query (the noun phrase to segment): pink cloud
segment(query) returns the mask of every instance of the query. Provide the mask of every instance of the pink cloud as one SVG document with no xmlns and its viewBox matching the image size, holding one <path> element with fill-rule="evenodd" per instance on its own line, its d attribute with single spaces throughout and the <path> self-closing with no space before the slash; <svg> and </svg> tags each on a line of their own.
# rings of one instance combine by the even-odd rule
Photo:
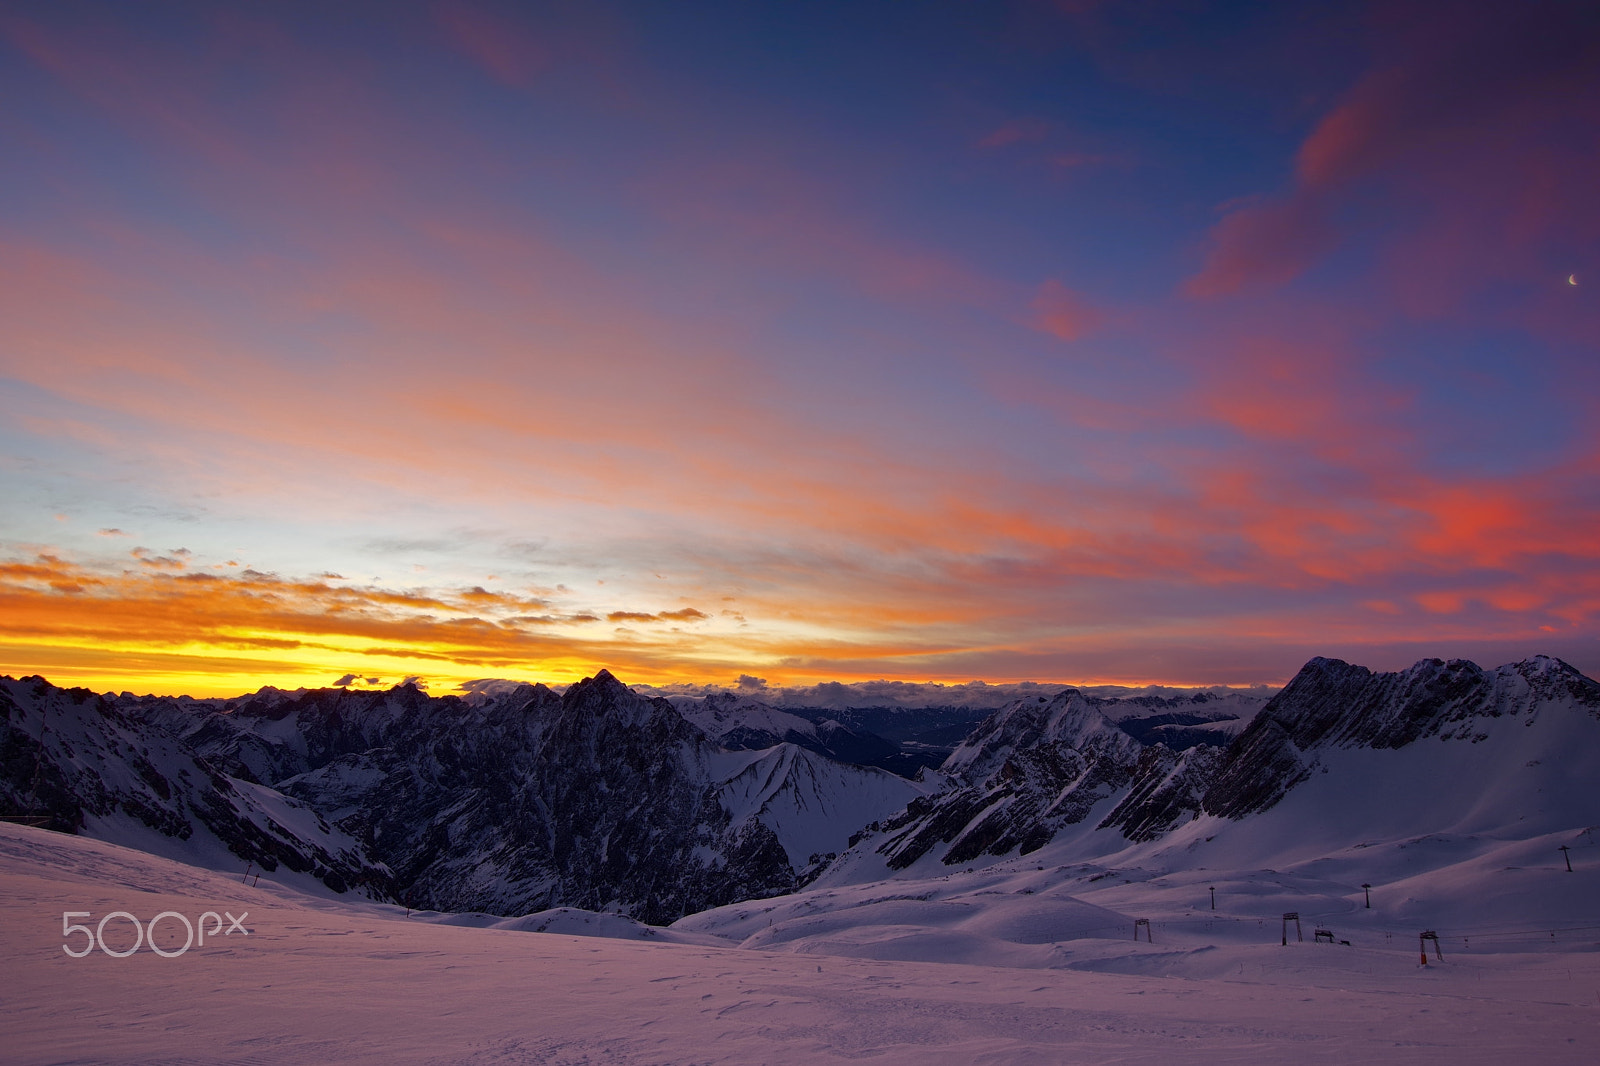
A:
<svg viewBox="0 0 1600 1066">
<path fill-rule="evenodd" d="M 1104 154 L 1083 152 L 1061 152 L 1051 156 L 1051 164 L 1060 170 L 1073 170 L 1085 167 L 1097 166 L 1122 162 L 1122 157 Z"/>
<path fill-rule="evenodd" d="M 825 278 L 875 298 L 922 303 L 993 308 L 1010 302 L 1017 296 L 1010 285 L 987 276 L 959 256 L 937 246 L 886 231 L 881 223 L 862 213 L 853 191 L 825 171 L 796 167 L 787 145 L 744 145 L 736 155 L 666 160 L 648 182 L 638 182 L 637 194 L 654 216 L 684 231 L 712 262 Z"/>
<path fill-rule="evenodd" d="M 1009 119 L 978 141 L 978 147 L 989 149 L 1001 148 L 1015 144 L 1037 142 L 1046 139 L 1052 131 L 1053 125 L 1046 119 L 1031 117 Z"/>
<path fill-rule="evenodd" d="M 1200 273 L 1186 281 L 1183 289 L 1188 295 L 1205 298 L 1230 294 L 1250 284 L 1281 284 L 1295 278 L 1335 244 L 1334 232 L 1323 217 L 1323 206 L 1313 197 L 1297 197 L 1287 201 L 1269 202 L 1236 209 L 1225 216 L 1211 232 L 1212 248 Z"/>
<path fill-rule="evenodd" d="M 1069 343 L 1077 340 L 1099 328 L 1106 320 L 1106 314 L 1092 305 L 1080 294 L 1052 278 L 1041 285 L 1031 305 L 1037 328 L 1050 335 Z"/>
<path fill-rule="evenodd" d="M 1559 236 L 1581 250 L 1600 239 L 1591 189 L 1595 148 L 1583 122 L 1587 82 L 1568 70 L 1572 93 L 1541 119 L 1527 97 L 1437 93 L 1402 59 L 1354 87 L 1307 135 L 1285 195 L 1238 206 L 1216 225 L 1212 258 L 1187 289 L 1206 297 L 1294 279 L 1348 235 L 1368 192 L 1399 221 L 1382 233 L 1371 291 L 1342 305 L 1214 303 L 1110 310 L 1054 279 L 1032 291 L 982 271 L 929 233 L 897 230 L 851 182 L 772 144 L 652 160 L 608 203 L 660 243 L 564 245 L 523 200 L 473 204 L 429 196 L 460 168 L 492 184 L 514 161 L 439 128 L 426 137 L 368 88 L 300 55 L 263 110 L 291 133 L 272 146 L 234 128 L 203 91 L 202 63 L 167 81 L 158 71 L 193 60 L 157 51 L 121 66 L 116 54 L 44 40 L 29 54 L 179 165 L 174 180 L 240 229 L 266 224 L 292 251 L 267 242 L 217 250 L 160 224 L 78 213 L 90 249 L 0 243 L 0 301 L 9 375 L 46 393 L 52 410 L 23 425 L 35 434 L 72 438 L 183 492 L 341 518 L 351 504 L 410 500 L 445 514 L 482 507 L 510 525 L 583 520 L 585 541 L 684 562 L 702 584 L 647 603 L 630 621 L 699 622 L 695 608 L 662 612 L 659 604 L 737 601 L 758 649 L 772 619 L 838 627 L 835 636 L 788 649 L 826 673 L 849 661 L 956 670 L 964 663 L 1068 663 L 1121 648 L 1122 662 L 1214 636 L 1305 641 L 1360 629 L 1351 614 L 1284 604 L 1305 589 L 1394 619 L 1375 635 L 1456 634 L 1490 619 L 1500 634 L 1594 624 L 1593 586 L 1595 509 L 1571 486 L 1593 483 L 1595 460 L 1507 476 L 1424 471 L 1407 397 L 1374 373 L 1360 331 L 1393 312 L 1445 316 L 1487 278 L 1565 277 L 1540 258 Z M 1022 341 L 1055 368 L 1070 362 L 1018 322 L 1070 344 L 1115 323 L 1122 364 L 1070 377 L 1019 372 L 1002 399 L 1029 417 L 1009 425 L 935 365 L 944 336 L 977 320 L 975 351 Z M 503 35 L 464 8 L 468 26 L 450 40 L 501 84 L 524 87 L 544 69 L 534 38 Z M 865 357 L 799 398 L 808 381 L 781 365 L 797 335 L 769 325 L 836 306 L 797 292 L 844 292 L 861 319 L 796 342 L 797 362 Z M 518 611 L 501 622 L 543 626 L 609 614 L 560 615 L 468 585 L 439 603 L 396 593 L 405 611 Z M 1595 318 L 1565 288 L 1510 311 L 1474 310 L 1590 344 Z M 663 298 L 651 270 L 721 301 L 714 315 Z M 1127 627 L 1077 644 L 1040 639 L 1087 619 Z M 148 555 L 133 570 L 168 591 L 181 557 Z M 1182 340 L 1165 353 L 1138 354 L 1162 314 Z M 997 148 L 1045 135 L 1044 126 L 1004 126 L 985 139 Z M 495 637 L 462 624 L 451 630 L 473 656 Z M 391 601 L 373 591 L 354 610 L 378 610 Z M 229 587 L 247 599 L 263 581 L 253 577 Z M 765 291 L 749 301 L 738 286 L 754 276 Z M 308 617 L 339 598 L 317 590 Z M 68 574 L 57 592 L 95 587 Z"/>
<path fill-rule="evenodd" d="M 1291 188 L 1276 197 L 1233 209 L 1212 229 L 1206 262 L 1183 288 L 1192 296 L 1220 297 L 1253 285 L 1276 286 L 1296 278 L 1375 216 L 1388 219 L 1387 243 L 1400 244 L 1438 224 L 1435 218 L 1471 219 L 1481 231 L 1484 212 L 1501 213 L 1507 195 L 1517 196 L 1521 169 L 1553 145 L 1570 145 L 1570 131 L 1582 127 L 1600 105 L 1600 55 L 1586 26 L 1565 8 L 1527 7 L 1509 19 L 1463 8 L 1412 5 L 1408 18 L 1380 21 L 1380 66 L 1361 80 L 1313 128 L 1298 149 Z M 1573 204 L 1587 229 L 1597 212 L 1589 197 Z M 1594 163 L 1592 139 L 1573 162 L 1581 167 Z"/>
<path fill-rule="evenodd" d="M 456 49 L 476 63 L 495 80 L 510 88 L 523 89 L 530 87 L 549 63 L 548 52 L 533 35 L 514 23 L 469 4 L 452 3 L 440 5 L 436 10 L 437 19 Z"/>
</svg>

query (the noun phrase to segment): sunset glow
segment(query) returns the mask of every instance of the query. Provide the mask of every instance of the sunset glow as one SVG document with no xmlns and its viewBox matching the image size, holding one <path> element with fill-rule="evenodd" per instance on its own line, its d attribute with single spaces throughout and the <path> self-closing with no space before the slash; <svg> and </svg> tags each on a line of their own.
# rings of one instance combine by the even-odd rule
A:
<svg viewBox="0 0 1600 1066">
<path fill-rule="evenodd" d="M 203 694 L 419 676 L 437 693 L 481 677 L 571 682 L 605 665 L 631 683 L 889 679 L 1280 684 L 1317 653 L 1392 669 L 1429 655 L 1499 663 L 1542 652 L 1600 672 L 1600 312 L 1584 279 L 1600 264 L 1600 28 L 1586 5 L 1013 3 L 989 5 L 412 4 L 331 10 L 322 5 L 33 5 L 0 13 L 0 493 L 0 672 L 108 690 Z"/>
</svg>

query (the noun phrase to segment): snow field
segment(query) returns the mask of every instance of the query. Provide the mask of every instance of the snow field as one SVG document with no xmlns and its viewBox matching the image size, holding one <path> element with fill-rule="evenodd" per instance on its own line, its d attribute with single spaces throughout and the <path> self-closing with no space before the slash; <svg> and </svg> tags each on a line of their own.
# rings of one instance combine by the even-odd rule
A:
<svg viewBox="0 0 1600 1066">
<path fill-rule="evenodd" d="M 928 939 L 905 959 L 845 958 L 793 951 L 803 936 L 745 948 L 565 935 L 554 930 L 586 925 L 631 935 L 627 920 L 565 909 L 475 928 L 482 916 L 417 916 L 389 906 L 309 896 L 264 879 L 257 885 L 106 843 L 0 824 L 0 892 L 8 903 L 0 937 L 9 975 L 0 992 L 6 1022 L 5 1061 L 19 1063 L 803 1063 L 868 1060 L 881 1063 L 1496 1062 L 1533 1055 L 1544 1063 L 1592 1062 L 1600 1052 L 1600 954 L 1588 951 L 1457 954 L 1424 970 L 1407 947 L 1312 945 L 1259 943 L 1245 921 L 1180 927 L 1199 881 L 1130 880 L 1009 860 L 1009 865 L 943 879 L 944 897 L 920 899 L 930 885 L 859 885 L 820 891 L 810 910 L 849 901 L 863 924 L 835 919 L 822 934 L 841 940 L 896 927 Z M 177 958 L 63 954 L 61 912 L 126 910 L 146 921 L 161 910 L 247 912 L 250 936 L 217 937 Z M 1028 942 L 1126 913 L 1110 901 L 1154 906 L 1170 896 L 1150 944 L 1105 935 L 1061 942 Z M 1057 969 L 921 960 L 952 957 L 963 936 L 970 945 L 1010 944 L 1017 951 L 1055 952 Z M 786 907 L 784 923 L 804 920 L 803 896 L 723 908 L 722 929 L 760 936 L 764 906 Z M 1102 887 L 1084 900 L 1066 890 L 1081 881 Z M 662 937 L 693 932 L 688 918 Z M 1236 873 L 1233 885 L 1259 883 Z"/>
</svg>

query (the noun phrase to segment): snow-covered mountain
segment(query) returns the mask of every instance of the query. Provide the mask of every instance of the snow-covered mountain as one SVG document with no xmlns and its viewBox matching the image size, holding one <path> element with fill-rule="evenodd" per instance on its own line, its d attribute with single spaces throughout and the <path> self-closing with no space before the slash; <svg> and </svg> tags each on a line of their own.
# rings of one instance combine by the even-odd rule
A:
<svg viewBox="0 0 1600 1066">
<path fill-rule="evenodd" d="M 982 854 L 1028 853 L 1048 843 L 1063 826 L 1079 823 L 1111 797 L 1126 794 L 1141 769 L 1148 775 L 1172 769 L 1170 753 L 1163 747 L 1149 749 L 1109 719 L 1076 688 L 1049 697 L 1024 698 L 988 717 L 940 767 L 952 785 L 937 796 L 917 801 L 885 821 L 876 849 L 893 869 L 904 869 L 932 851 L 948 864 L 964 864 Z M 1143 757 L 1149 751 L 1168 755 L 1168 759 Z"/>
<path fill-rule="evenodd" d="M 885 773 L 835 764 L 783 744 L 762 752 L 728 754 L 664 700 L 640 696 L 603 671 L 557 695 L 543 686 L 525 686 L 471 707 L 448 698 L 428 702 L 432 712 L 421 720 L 370 705 L 340 716 L 317 706 L 296 713 L 311 720 L 296 734 L 318 739 L 316 765 L 278 783 L 284 791 L 329 812 L 394 868 L 412 903 L 442 909 L 521 914 L 558 905 L 620 911 L 656 923 L 709 906 L 790 889 L 814 853 L 838 852 L 858 825 L 906 803 L 918 789 Z M 271 727 L 245 710 L 252 732 Z M 348 693 L 358 701 L 385 694 Z M 349 737 L 371 746 L 357 753 Z"/>
<path fill-rule="evenodd" d="M 753 949 L 891 960 L 936 960 L 1239 980 L 1247 965 L 1263 972 L 1294 958 L 1321 935 L 1330 951 L 1313 955 L 1318 972 L 1344 985 L 1381 952 L 1410 949 L 1407 971 L 1433 976 L 1439 965 L 1418 969 L 1418 933 L 1436 933 L 1451 964 L 1487 952 L 1595 952 L 1600 903 L 1594 881 L 1600 869 L 1600 685 L 1556 659 L 1536 658 L 1487 671 L 1463 661 L 1425 660 L 1404 671 L 1380 674 L 1331 659 L 1313 659 L 1227 747 L 1126 747 L 1096 698 L 1077 691 L 1003 707 L 946 764 L 950 786 L 873 826 L 803 889 L 786 896 L 717 908 L 675 922 L 674 930 L 727 937 Z M 1222 962 L 1231 945 L 1253 945 L 1256 960 Z M 1280 918 L 1292 910 L 1305 921 L 1302 932 Z M 1145 922 L 1155 942 L 1130 942 Z"/>
<path fill-rule="evenodd" d="M 774 830 L 793 868 L 800 871 L 833 857 L 863 824 L 863 813 L 876 812 L 875 818 L 903 807 L 910 800 L 932 790 L 932 786 L 909 782 L 885 771 L 832 761 L 791 743 L 760 751 L 727 753 L 718 758 L 720 785 L 717 796 L 722 807 L 729 811 L 735 825 L 754 818 Z"/>
<path fill-rule="evenodd" d="M 1260 1062 L 1304 1058 L 1311 1039 L 1333 1060 L 1385 1060 L 1395 1047 L 1441 1061 L 1500 1061 L 1534 1049 L 1552 1061 L 1589 1061 L 1600 900 L 1600 685 L 1557 660 L 1534 659 L 1493 670 L 1433 659 L 1390 675 L 1318 658 L 1249 722 L 1225 708 L 1125 701 L 1075 690 L 1017 701 L 985 720 L 908 803 L 909 781 L 828 760 L 794 744 L 726 751 L 677 713 L 601 674 L 559 695 L 539 686 L 508 687 L 473 700 L 433 699 L 414 691 L 266 693 L 233 701 L 109 699 L 28 679 L 1 684 L 0 781 L 7 810 L 40 810 L 81 837 L 0 824 L 0 888 L 24 913 L 112 916 L 112 946 L 131 944 L 130 920 L 188 952 L 181 966 L 155 961 L 130 985 L 126 965 L 75 965 L 61 959 L 61 927 L 41 921 L 5 924 L 6 957 L 19 960 L 17 1045 L 31 1061 L 169 1056 L 170 1028 L 143 1023 L 201 1001 L 211 1006 L 182 1028 L 184 1050 L 217 1059 L 247 1038 L 316 1062 L 335 1044 L 384 1061 L 492 1041 L 491 1058 L 548 1049 L 642 1062 L 694 1058 L 711 1034 L 739 1061 L 810 1061 L 824 1032 L 835 1058 L 1045 1061 L 1097 1039 L 1104 1053 L 1132 1060 L 1239 1059 L 1241 1035 Z M 578 894 L 610 912 L 559 905 L 510 918 L 463 907 L 410 911 L 352 894 L 326 900 L 342 860 L 373 876 L 378 847 L 410 864 L 396 869 L 442 898 L 518 900 L 517 891 Z M 1128 725 L 1169 714 L 1201 718 L 1197 728 L 1237 732 L 1230 746 L 1148 744 Z M 249 911 L 250 937 L 185 946 L 182 915 Z M 826 868 L 796 871 L 875 804 L 886 812 Z M 132 997 L 115 1032 L 83 1021 L 74 1005 Z M 278 864 L 270 877 L 241 885 L 238 837 Z M 561 1001 L 534 1014 L 504 1010 L 505 996 L 535 985 Z M 634 919 L 684 909 L 724 898 L 661 929 Z M 1421 931 L 1434 934 L 1429 965 L 1417 961 Z M 190 865 L 104 842 L 119 839 Z"/>
<path fill-rule="evenodd" d="M 60 689 L 37 677 L 18 679 L 0 677 L 0 805 L 9 813 L 46 819 L 49 827 L 121 843 L 200 865 L 242 871 L 249 867 L 291 883 L 321 883 L 338 894 L 359 888 L 374 898 L 389 898 L 394 888 L 390 870 L 371 859 L 363 847 L 309 806 L 255 783 L 226 775 L 166 732 L 119 709 L 114 701 L 82 689 Z"/>
<path fill-rule="evenodd" d="M 863 766 L 874 766 L 907 776 L 915 773 L 917 763 L 904 757 L 899 745 L 867 731 L 852 728 L 829 716 L 808 718 L 779 709 L 757 699 L 736 693 L 714 693 L 701 697 L 670 697 L 673 707 L 722 747 L 729 750 L 758 750 L 788 742 L 836 761 Z"/>
<path fill-rule="evenodd" d="M 1490 739 L 1490 728 L 1498 719 L 1515 719 L 1542 738 L 1571 724 L 1573 715 L 1595 727 L 1593 743 L 1600 743 L 1600 685 L 1559 659 L 1541 656 L 1486 671 L 1469 661 L 1428 659 L 1398 673 L 1378 673 L 1334 659 L 1314 658 L 1241 734 L 1205 795 L 1204 811 L 1232 819 L 1271 807 L 1323 765 L 1322 752 L 1338 749 L 1399 749 L 1431 737 L 1448 742 L 1481 743 Z"/>
<path fill-rule="evenodd" d="M 819 724 L 750 700 L 700 699 L 683 714 L 666 699 L 641 696 L 604 671 L 558 694 L 541 685 L 506 685 L 462 699 L 417 691 L 267 690 L 234 700 L 109 697 L 56 689 L 39 679 L 5 680 L 0 775 L 9 812 L 48 814 L 59 826 L 223 869 L 252 864 L 301 874 L 339 892 L 358 886 L 426 908 L 517 915 L 563 906 L 624 913 L 649 923 L 799 887 L 923 875 L 1047 851 L 1065 861 L 1119 854 L 1131 847 L 1228 847 L 1235 860 L 1271 864 L 1285 844 L 1291 807 L 1326 854 L 1386 834 L 1489 833 L 1511 840 L 1600 824 L 1600 686 L 1558 660 L 1539 658 L 1485 672 L 1469 662 L 1428 660 L 1397 674 L 1378 674 L 1331 659 L 1314 659 L 1246 724 L 1255 694 L 1029 695 L 990 715 L 925 780 L 913 781 L 818 754 Z M 1209 736 L 1172 736 L 1165 725 Z"/>
<path fill-rule="evenodd" d="M 1174 692 L 1168 690 L 1122 695 L 1107 695 L 1102 692 L 1086 693 L 1099 709 L 1125 731 L 1147 744 L 1162 743 L 1175 752 L 1200 744 L 1224 747 L 1248 725 L 1272 696 L 1271 690 L 1245 690 Z"/>
<path fill-rule="evenodd" d="M 1223 748 L 1203 744 L 1176 751 L 1164 744 L 1143 745 L 1104 713 L 1104 704 L 1075 690 L 1017 701 L 987 719 L 940 768 L 951 780 L 945 792 L 917 800 L 875 826 L 838 863 L 866 879 L 910 867 L 929 857 L 948 867 L 1011 854 L 1027 855 L 1066 835 L 1082 855 L 1100 855 L 1165 836 L 1191 823 L 1238 822 L 1267 811 L 1310 782 L 1331 810 L 1346 812 L 1343 832 L 1354 845 L 1366 830 L 1347 812 L 1381 813 L 1372 804 L 1400 803 L 1401 832 L 1424 835 L 1459 825 L 1461 812 L 1477 812 L 1479 828 L 1492 825 L 1520 834 L 1600 824 L 1600 796 L 1577 783 L 1600 779 L 1600 685 L 1559 660 L 1540 657 L 1486 671 L 1467 661 L 1423 660 L 1404 672 L 1380 674 L 1333 659 L 1315 658 Z M 1408 754 L 1397 761 L 1383 754 L 1399 748 Z M 1344 788 L 1376 800 L 1340 796 Z"/>
<path fill-rule="evenodd" d="M 11 806 L 59 811 L 58 824 L 115 841 L 130 842 L 128 818 L 141 819 L 150 845 L 203 831 L 216 839 L 208 864 L 273 863 L 274 851 L 214 812 L 238 805 L 245 825 L 266 825 L 290 869 L 306 869 L 337 891 L 369 882 L 418 907 L 517 915 L 561 905 L 618 911 L 656 923 L 713 905 L 787 890 L 819 858 L 843 850 L 855 828 L 903 806 L 927 788 L 871 768 L 840 764 L 791 744 L 727 752 L 664 700 L 639 696 L 604 671 L 558 694 L 541 685 L 508 686 L 486 699 L 432 698 L 411 686 L 375 691 L 266 689 L 241 699 L 208 701 L 66 694 L 37 678 L 8 684 L 40 706 L 91 706 L 75 716 L 72 751 L 60 739 L 37 759 L 37 717 L 8 707 L 7 768 Z M 85 819 L 121 811 L 121 820 Z"/>
<path fill-rule="evenodd" d="M 816 740 L 815 725 L 806 719 L 777 709 L 751 697 L 729 692 L 709 694 L 703 697 L 672 697 L 668 700 L 680 714 L 729 751 L 770 747 L 778 743 Z"/>
</svg>

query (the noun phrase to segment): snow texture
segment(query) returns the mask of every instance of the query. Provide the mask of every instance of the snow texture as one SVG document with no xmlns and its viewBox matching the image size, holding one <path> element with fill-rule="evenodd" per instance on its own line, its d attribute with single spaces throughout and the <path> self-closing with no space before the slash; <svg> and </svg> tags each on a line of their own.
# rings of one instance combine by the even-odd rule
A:
<svg viewBox="0 0 1600 1066">
<path fill-rule="evenodd" d="M 1600 962 L 1594 929 L 1473 936 L 1469 946 L 1442 921 L 1443 959 L 1419 966 L 1415 923 L 1388 906 L 1366 912 L 1333 870 L 1108 876 L 1011 860 L 983 872 L 942 874 L 943 892 L 917 885 L 897 899 L 863 885 L 848 891 L 855 905 L 807 933 L 761 912 L 777 900 L 696 922 L 747 936 L 745 948 L 679 927 L 647 936 L 625 918 L 562 910 L 506 920 L 483 915 L 411 915 L 393 906 L 319 898 L 266 879 L 255 885 L 104 842 L 0 824 L 0 891 L 9 904 L 0 939 L 10 978 L 4 992 L 7 1063 L 472 1063 L 1019 1063 L 1499 1063 L 1518 1058 L 1558 1064 L 1593 1062 L 1600 1051 Z M 216 936 L 176 958 L 65 955 L 61 912 L 90 911 L 92 924 L 117 909 L 147 921 L 159 912 L 241 914 L 249 935 Z M 1535 909 L 1557 905 L 1562 878 L 1581 884 L 1591 926 L 1600 864 L 1587 851 L 1574 875 L 1553 869 L 1541 844 L 1542 865 L 1523 855 Z M 1292 901 L 1305 915 L 1307 940 L 1280 946 L 1278 911 Z M 113 951 L 132 945 L 132 929 L 119 917 L 106 929 Z M 1511 931 L 1530 929 L 1530 915 L 1503 911 L 1488 919 Z M 1312 924 L 1326 922 L 1352 945 L 1313 943 Z M 1132 941 L 1132 914 L 1151 916 L 1154 942 Z M 182 928 L 170 918 L 161 925 L 164 950 L 181 947 Z M 1462 854 L 1448 847 L 1420 852 L 1417 868 Z M 1426 873 L 1421 884 L 1395 882 L 1385 891 L 1412 894 L 1434 883 Z M 1208 878 L 1219 884 L 1219 912 L 1204 911 Z M 782 902 L 786 915 L 829 890 Z M 1508 852 L 1481 867 L 1489 880 Z"/>
</svg>

